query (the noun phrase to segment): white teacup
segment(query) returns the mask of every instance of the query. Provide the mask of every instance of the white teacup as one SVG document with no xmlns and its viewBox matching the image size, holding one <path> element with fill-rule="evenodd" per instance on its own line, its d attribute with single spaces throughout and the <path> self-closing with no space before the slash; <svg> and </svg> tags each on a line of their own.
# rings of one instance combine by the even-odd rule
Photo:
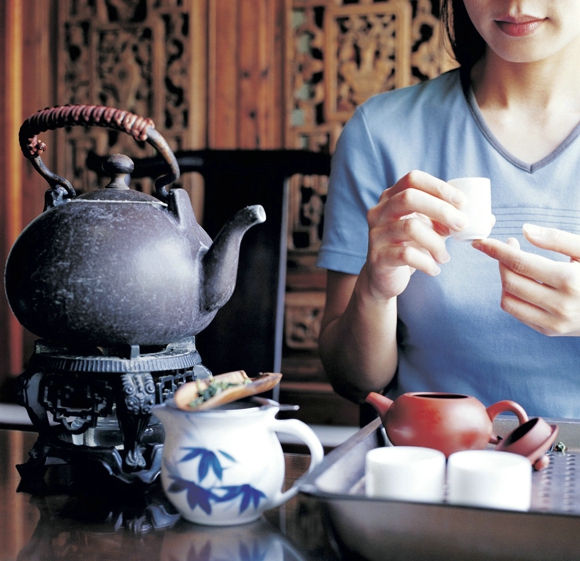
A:
<svg viewBox="0 0 580 561">
<path fill-rule="evenodd" d="M 424 502 L 442 502 L 444 496 L 445 476 L 445 455 L 437 450 L 423 447 L 405 446 L 390 446 L 372 449 L 368 452 L 365 459 L 365 488 L 367 496 L 379 498 Z"/>
<path fill-rule="evenodd" d="M 448 502 L 452 504 L 523 511 L 527 511 L 531 506 L 532 468 L 530 461 L 524 456 L 507 452 L 488 450 L 470 450 L 453 453 L 449 458 L 447 470 Z"/>
<path fill-rule="evenodd" d="M 491 232 L 492 224 L 491 191 L 491 186 L 489 178 L 477 177 L 468 177 L 449 180 L 448 183 L 461 191 L 465 196 L 466 201 L 460 210 L 468 216 L 468 225 L 459 232 L 452 232 L 453 239 L 460 241 L 470 241 L 487 238 Z"/>
</svg>

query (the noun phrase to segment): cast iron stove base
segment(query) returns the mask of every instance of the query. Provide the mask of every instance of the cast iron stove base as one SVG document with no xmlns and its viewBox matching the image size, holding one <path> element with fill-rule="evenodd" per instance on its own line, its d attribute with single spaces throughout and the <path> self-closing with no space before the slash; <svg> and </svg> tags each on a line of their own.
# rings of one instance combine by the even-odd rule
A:
<svg viewBox="0 0 580 561">
<path fill-rule="evenodd" d="M 41 490 L 46 486 L 45 475 L 49 466 L 67 464 L 73 467 L 90 467 L 95 464 L 112 476 L 126 483 L 141 482 L 148 484 L 155 480 L 160 470 L 164 434 L 161 424 L 152 416 L 152 405 L 163 403 L 182 383 L 211 376 L 210 371 L 204 367 L 193 338 L 159 348 L 141 348 L 134 346 L 123 348 L 79 348 L 56 346 L 44 341 L 38 341 L 28 367 L 17 380 L 17 399 L 26 409 L 39 436 L 29 455 L 28 462 L 17 467 L 21 476 L 20 490 L 32 492 Z"/>
</svg>

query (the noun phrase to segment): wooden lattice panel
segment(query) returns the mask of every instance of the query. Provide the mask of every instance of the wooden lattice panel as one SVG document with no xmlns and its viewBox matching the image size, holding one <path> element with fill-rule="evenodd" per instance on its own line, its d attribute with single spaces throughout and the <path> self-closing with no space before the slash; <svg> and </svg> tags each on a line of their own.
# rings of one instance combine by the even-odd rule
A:
<svg viewBox="0 0 580 561">
<path fill-rule="evenodd" d="M 321 292 L 297 292 L 286 294 L 285 307 L 285 342 L 288 348 L 294 350 L 313 350 L 317 348 L 320 329 L 320 324 L 325 302 L 325 295 Z"/>
<path fill-rule="evenodd" d="M 349 119 L 356 107 L 375 94 L 409 84 L 410 67 L 409 56 L 411 13 L 411 4 L 403 0 L 363 5 L 329 7 L 325 13 L 324 25 L 325 35 L 325 119 L 329 121 L 338 121 L 342 123 Z"/>
<path fill-rule="evenodd" d="M 206 58 L 204 32 L 205 22 L 199 19 L 205 14 L 203 0 L 63 0 L 59 2 L 58 104 L 101 104 L 126 110 L 153 120 L 174 151 L 202 147 L 205 136 L 205 105 L 205 83 L 200 78 L 204 71 Z M 119 152 L 136 157 L 152 156 L 154 150 L 146 143 L 138 144 L 128 135 L 107 130 L 86 130 L 77 127 L 67 131 L 59 131 L 59 144 L 68 147 L 58 155 L 58 169 L 80 191 L 97 187 L 97 177 L 84 171 L 87 152 L 92 149 L 102 155 Z M 181 179 L 181 185 L 191 190 L 198 179 L 191 173 Z M 135 186 L 149 193 L 152 188 L 151 180 L 141 180 Z"/>
<path fill-rule="evenodd" d="M 292 220 L 289 224 L 288 251 L 299 254 L 316 254 L 319 249 L 322 237 L 324 203 L 325 205 L 328 188 L 328 177 L 324 176 L 303 175 L 297 174 L 290 179 L 290 188 L 289 213 Z"/>
<path fill-rule="evenodd" d="M 381 0 L 373 2 L 369 0 L 288 0 L 290 4 L 287 29 L 287 60 L 286 85 L 287 111 L 286 138 L 288 147 L 325 151 L 332 153 L 343 125 L 350 117 L 356 107 L 374 94 L 415 83 L 436 76 L 454 65 L 442 44 L 437 14 L 438 0 Z"/>
</svg>

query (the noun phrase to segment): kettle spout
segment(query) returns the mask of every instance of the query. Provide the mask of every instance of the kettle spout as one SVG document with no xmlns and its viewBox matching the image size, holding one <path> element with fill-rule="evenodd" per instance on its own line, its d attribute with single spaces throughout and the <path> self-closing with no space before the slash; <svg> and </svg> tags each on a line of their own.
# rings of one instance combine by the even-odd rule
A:
<svg viewBox="0 0 580 561">
<path fill-rule="evenodd" d="M 365 401 L 373 406 L 376 410 L 381 418 L 382 420 L 386 414 L 394 401 L 376 392 L 370 392 L 365 399 Z"/>
<path fill-rule="evenodd" d="M 261 205 L 252 205 L 238 211 L 234 216 L 220 231 L 202 260 L 203 274 L 203 282 L 201 306 L 204 311 L 209 312 L 219 309 L 229 300 L 235 289 L 239 257 L 239 251 L 242 238 L 249 228 L 266 220 L 266 215 L 264 209 Z"/>
</svg>

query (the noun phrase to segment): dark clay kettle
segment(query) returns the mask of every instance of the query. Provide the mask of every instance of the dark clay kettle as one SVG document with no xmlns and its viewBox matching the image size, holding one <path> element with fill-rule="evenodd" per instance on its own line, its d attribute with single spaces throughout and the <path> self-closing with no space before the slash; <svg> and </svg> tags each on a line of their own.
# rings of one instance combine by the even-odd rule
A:
<svg viewBox="0 0 580 561">
<path fill-rule="evenodd" d="M 241 210 L 226 224 L 213 242 L 196 221 L 187 191 L 179 188 L 165 189 L 181 175 L 175 156 L 151 120 L 114 108 L 78 105 L 50 108 L 36 113 L 24 122 L 20 131 L 20 144 L 24 154 L 50 185 L 45 202 L 45 211 L 26 227 L 13 246 L 6 265 L 5 284 L 8 301 L 17 319 L 35 335 L 56 343 L 113 347 L 121 345 L 162 345 L 196 335 L 210 323 L 220 307 L 229 300 L 235 287 L 241 238 L 250 227 L 265 220 L 265 212 L 259 204 Z M 47 148 L 36 136 L 41 132 L 74 125 L 107 127 L 128 133 L 137 141 L 145 141 L 153 146 L 169 165 L 170 173 L 155 180 L 156 197 L 128 189 L 128 179 L 134 164 L 128 157 L 118 154 L 110 157 L 104 167 L 112 179 L 108 187 L 78 196 L 69 182 L 48 170 L 39 155 Z"/>
</svg>

